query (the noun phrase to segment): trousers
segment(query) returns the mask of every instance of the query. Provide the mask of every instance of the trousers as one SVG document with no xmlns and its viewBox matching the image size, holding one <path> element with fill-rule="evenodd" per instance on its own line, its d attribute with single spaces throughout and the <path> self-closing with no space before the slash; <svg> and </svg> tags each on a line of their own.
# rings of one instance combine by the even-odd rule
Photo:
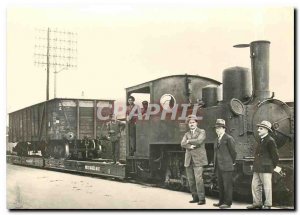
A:
<svg viewBox="0 0 300 215">
<path fill-rule="evenodd" d="M 252 183 L 252 187 L 251 185 L 252 191 L 253 201 L 253 205 L 261 206 L 263 205 L 262 198 L 262 193 L 264 188 L 265 197 L 265 201 L 264 205 L 267 206 L 272 206 L 272 173 L 260 173 L 254 172 L 253 174 Z"/>
<path fill-rule="evenodd" d="M 112 141 L 112 158 L 114 162 L 120 161 L 119 160 L 119 152 L 120 144 L 120 140 L 115 140 L 117 141 Z"/>
<path fill-rule="evenodd" d="M 132 122 L 131 121 L 128 125 L 129 133 L 129 155 L 132 156 L 133 156 L 135 151 L 136 151 L 136 125 Z"/>
<path fill-rule="evenodd" d="M 219 192 L 219 203 L 221 204 L 232 205 L 232 201 L 233 185 L 233 179 L 232 177 L 233 171 L 223 171 L 218 168 L 217 169 L 217 173 Z"/>
<path fill-rule="evenodd" d="M 198 197 L 199 200 L 205 200 L 205 192 L 203 178 L 202 174 L 203 172 L 203 167 L 201 166 L 197 166 L 191 165 L 187 167 L 186 168 L 186 172 L 190 190 L 194 199 Z"/>
</svg>

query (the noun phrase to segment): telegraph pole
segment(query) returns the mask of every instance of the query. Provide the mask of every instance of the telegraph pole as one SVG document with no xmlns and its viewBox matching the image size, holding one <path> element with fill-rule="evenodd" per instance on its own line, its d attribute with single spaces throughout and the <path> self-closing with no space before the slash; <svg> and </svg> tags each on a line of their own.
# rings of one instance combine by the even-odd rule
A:
<svg viewBox="0 0 300 215">
<path fill-rule="evenodd" d="M 57 74 L 63 70 L 68 69 L 68 67 L 65 67 L 61 68 L 58 72 L 55 67 L 54 76 L 54 98 L 56 98 L 57 85 L 56 82 L 57 78 Z"/>
<path fill-rule="evenodd" d="M 60 30 L 47 28 L 47 30 L 43 29 L 36 29 L 37 33 L 39 34 L 36 38 L 38 42 L 35 46 L 34 61 L 35 65 L 40 66 L 46 66 L 47 75 L 46 86 L 46 101 L 50 100 L 49 99 L 49 86 L 50 66 L 53 70 L 52 71 L 54 74 L 54 98 L 56 98 L 56 84 L 57 74 L 63 70 L 66 70 L 70 68 L 77 68 L 77 34 L 69 31 L 62 31 Z"/>
<path fill-rule="evenodd" d="M 47 79 L 46 94 L 46 101 L 50 100 L 49 99 L 49 73 L 50 69 L 49 66 L 50 68 L 49 55 L 49 47 L 50 41 L 49 43 L 50 39 L 49 37 L 50 35 L 50 30 L 48 27 L 47 34 Z"/>
</svg>

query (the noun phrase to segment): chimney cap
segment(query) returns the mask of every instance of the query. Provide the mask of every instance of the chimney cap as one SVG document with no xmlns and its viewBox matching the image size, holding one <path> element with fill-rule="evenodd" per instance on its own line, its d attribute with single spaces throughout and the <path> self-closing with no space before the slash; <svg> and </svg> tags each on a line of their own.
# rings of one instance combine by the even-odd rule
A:
<svg viewBox="0 0 300 215">
<path fill-rule="evenodd" d="M 256 40 L 258 41 L 253 41 L 249 44 L 256 43 L 269 43 L 270 45 L 271 42 L 267 40 Z"/>
<path fill-rule="evenodd" d="M 249 44 L 239 44 L 232 46 L 235 48 L 243 48 L 248 47 L 254 43 L 269 43 L 269 44 L 272 42 L 265 40 L 256 40 L 258 41 L 253 41 Z"/>
</svg>

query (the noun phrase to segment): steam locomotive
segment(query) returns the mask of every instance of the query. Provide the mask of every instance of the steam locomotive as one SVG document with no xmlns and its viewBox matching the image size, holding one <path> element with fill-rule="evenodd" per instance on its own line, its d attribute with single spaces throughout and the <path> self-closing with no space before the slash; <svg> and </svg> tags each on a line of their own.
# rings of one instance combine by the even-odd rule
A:
<svg viewBox="0 0 300 215">
<path fill-rule="evenodd" d="M 228 132 L 233 136 L 236 142 L 237 159 L 234 172 L 234 195 L 251 196 L 251 187 L 253 156 L 258 138 L 255 125 L 266 119 L 272 123 L 273 131 L 272 136 L 276 140 L 280 157 L 279 162 L 280 172 L 274 172 L 273 182 L 274 200 L 279 196 L 293 204 L 294 199 L 294 102 L 286 103 L 274 98 L 274 93 L 269 92 L 269 41 L 255 41 L 248 44 L 235 45 L 236 48 L 250 47 L 251 70 L 241 67 L 231 67 L 223 71 L 223 85 L 219 82 L 210 78 L 193 75 L 176 75 L 164 77 L 134 86 L 126 88 L 126 98 L 140 94 L 146 94 L 150 98 L 147 119 L 141 118 L 136 121 L 134 125 L 126 124 L 126 128 L 121 135 L 121 146 L 120 155 L 122 164 L 116 165 L 111 162 L 111 155 L 110 142 L 104 138 L 107 133 L 106 121 L 100 120 L 98 116 L 100 110 L 102 115 L 107 115 L 115 109 L 113 100 L 53 99 L 9 114 L 9 142 L 14 143 L 14 155 L 8 153 L 7 160 L 11 163 L 57 169 L 122 178 L 136 178 L 142 180 L 151 180 L 165 185 L 172 188 L 180 189 L 188 186 L 183 164 L 184 158 L 184 151 L 179 144 L 187 128 L 184 117 L 192 113 L 196 114 L 199 119 L 199 127 L 206 130 L 205 146 L 209 163 L 204 169 L 204 183 L 208 191 L 218 191 L 217 182 L 213 170 L 214 143 L 216 139 L 214 127 L 217 117 L 226 120 Z M 223 96 L 220 94 L 222 88 Z"/>
</svg>

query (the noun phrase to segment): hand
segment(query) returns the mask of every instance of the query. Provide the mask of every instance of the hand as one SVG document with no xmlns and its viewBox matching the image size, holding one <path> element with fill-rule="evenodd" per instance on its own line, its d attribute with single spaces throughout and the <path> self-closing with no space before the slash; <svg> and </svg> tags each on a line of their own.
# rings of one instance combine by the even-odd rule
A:
<svg viewBox="0 0 300 215">
<path fill-rule="evenodd" d="M 195 145 L 191 145 L 191 149 L 195 149 L 197 147 Z"/>
<path fill-rule="evenodd" d="M 280 173 L 282 169 L 282 168 L 278 166 L 277 165 L 274 169 L 275 172 Z"/>
<path fill-rule="evenodd" d="M 189 143 L 189 140 L 187 140 L 187 143 Z"/>
</svg>

